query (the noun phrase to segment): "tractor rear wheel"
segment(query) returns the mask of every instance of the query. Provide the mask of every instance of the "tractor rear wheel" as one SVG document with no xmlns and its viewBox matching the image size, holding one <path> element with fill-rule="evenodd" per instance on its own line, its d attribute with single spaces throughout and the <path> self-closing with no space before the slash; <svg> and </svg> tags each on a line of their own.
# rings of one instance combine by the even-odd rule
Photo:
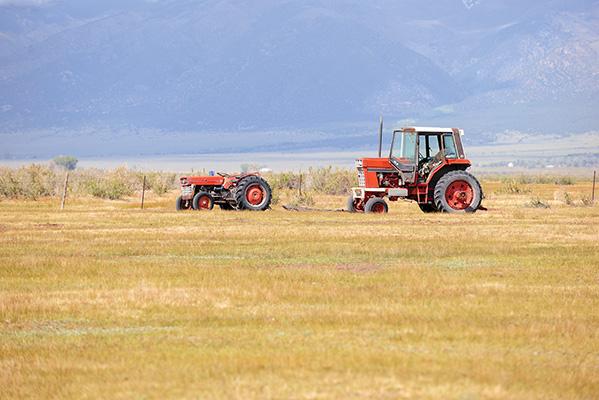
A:
<svg viewBox="0 0 599 400">
<path fill-rule="evenodd" d="M 431 213 L 438 212 L 438 211 L 434 204 L 430 203 L 425 203 L 427 204 L 418 204 L 422 212 L 427 213 Z"/>
<path fill-rule="evenodd" d="M 187 210 L 191 208 L 191 202 L 188 200 L 184 200 L 183 201 L 182 196 L 178 196 L 176 200 L 176 210 L 179 211 L 183 210 Z"/>
<path fill-rule="evenodd" d="M 194 210 L 212 210 L 214 206 L 214 199 L 209 193 L 205 192 L 198 192 L 193 199 L 192 206 Z"/>
<path fill-rule="evenodd" d="M 242 210 L 263 211 L 269 208 L 271 202 L 272 194 L 271 188 L 265 180 L 258 176 L 248 176 L 240 181 L 237 186 L 235 193 L 235 199 L 238 209 Z"/>
<path fill-rule="evenodd" d="M 386 202 L 382 199 L 377 197 L 371 197 L 366 203 L 364 207 L 364 211 L 367 213 L 387 213 L 388 211 L 388 206 Z"/>
<path fill-rule="evenodd" d="M 477 179 L 472 175 L 465 171 L 457 170 L 459 171 L 451 171 L 442 176 L 436 184 L 434 192 L 434 200 L 435 206 L 440 212 L 457 213 L 472 213 L 476 211 L 481 203 L 483 195 L 481 186 Z"/>
</svg>

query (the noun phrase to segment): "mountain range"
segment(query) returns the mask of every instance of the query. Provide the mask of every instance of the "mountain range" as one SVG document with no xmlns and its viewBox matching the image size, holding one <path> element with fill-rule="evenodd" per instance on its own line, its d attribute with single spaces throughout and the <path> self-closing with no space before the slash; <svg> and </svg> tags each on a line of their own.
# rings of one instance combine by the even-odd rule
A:
<svg viewBox="0 0 599 400">
<path fill-rule="evenodd" d="M 515 130 L 535 134 L 565 134 L 599 130 L 599 1 L 437 0 L 433 3 L 414 0 L 300 0 L 131 0 L 127 1 L 27 0 L 0 0 L 0 156 L 26 156 L 70 152 L 81 154 L 105 154 L 358 148 L 373 144 L 371 133 L 380 114 L 394 125 L 411 124 L 460 126 L 466 129 L 472 142 L 489 142 L 502 132 Z"/>
</svg>

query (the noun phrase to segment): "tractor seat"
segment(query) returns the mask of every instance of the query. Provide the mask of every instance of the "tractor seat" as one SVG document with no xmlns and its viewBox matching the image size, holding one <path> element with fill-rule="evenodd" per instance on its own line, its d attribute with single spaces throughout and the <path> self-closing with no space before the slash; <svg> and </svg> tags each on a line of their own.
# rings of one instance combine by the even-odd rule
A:
<svg viewBox="0 0 599 400">
<path fill-rule="evenodd" d="M 435 156 L 423 159 L 420 163 L 418 172 L 421 179 L 426 180 L 431 172 L 438 166 L 442 163 L 445 157 L 444 151 L 440 150 Z"/>
</svg>

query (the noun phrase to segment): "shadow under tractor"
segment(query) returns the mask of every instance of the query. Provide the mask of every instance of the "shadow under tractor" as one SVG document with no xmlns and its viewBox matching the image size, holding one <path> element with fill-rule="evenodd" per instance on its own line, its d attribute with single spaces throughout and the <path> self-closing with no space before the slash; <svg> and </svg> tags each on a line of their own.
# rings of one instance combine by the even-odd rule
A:
<svg viewBox="0 0 599 400">
<path fill-rule="evenodd" d="M 186 176 L 180 178 L 181 194 L 176 201 L 176 210 L 212 210 L 215 204 L 224 210 L 242 210 L 263 211 L 270 207 L 272 192 L 268 182 L 257 173 L 246 173 L 238 175 L 230 175 L 219 172 L 217 176 Z"/>
<path fill-rule="evenodd" d="M 483 195 L 481 185 L 473 175 L 466 171 L 472 164 L 465 156 L 461 139 L 464 131 L 454 128 L 410 127 L 394 130 L 388 157 L 381 157 L 382 139 L 382 120 L 379 135 L 379 151 L 378 158 L 363 158 L 355 161 L 358 172 L 359 187 L 354 187 L 348 201 L 347 210 L 351 212 L 382 213 L 388 212 L 388 206 L 385 200 L 394 201 L 405 199 L 417 202 L 421 210 L 425 212 L 473 213 L 480 208 Z"/>
</svg>

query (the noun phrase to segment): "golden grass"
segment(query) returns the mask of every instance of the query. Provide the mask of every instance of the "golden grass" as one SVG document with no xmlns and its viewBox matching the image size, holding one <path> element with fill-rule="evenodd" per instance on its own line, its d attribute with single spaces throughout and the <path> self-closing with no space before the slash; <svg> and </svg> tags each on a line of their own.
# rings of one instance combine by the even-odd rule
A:
<svg viewBox="0 0 599 400">
<path fill-rule="evenodd" d="M 415 204 L 393 203 L 389 215 L 356 215 L 344 213 L 292 213 L 277 207 L 269 212 L 174 212 L 174 195 L 147 198 L 148 210 L 138 210 L 136 201 L 69 200 L 66 211 L 58 212 L 56 199 L 34 202 L 0 201 L 0 398 L 297 398 L 532 399 L 595 398 L 599 392 L 599 207 L 569 207 L 555 200 L 558 186 L 530 185 L 532 193 L 520 196 L 496 194 L 499 183 L 486 183 L 488 211 L 465 216 L 422 214 Z M 339 197 L 315 197 L 318 206 L 342 207 L 345 200 Z M 552 203 L 550 210 L 524 207 L 533 195 Z M 590 191 L 590 184 L 582 182 L 565 188 L 576 198 Z"/>
</svg>

